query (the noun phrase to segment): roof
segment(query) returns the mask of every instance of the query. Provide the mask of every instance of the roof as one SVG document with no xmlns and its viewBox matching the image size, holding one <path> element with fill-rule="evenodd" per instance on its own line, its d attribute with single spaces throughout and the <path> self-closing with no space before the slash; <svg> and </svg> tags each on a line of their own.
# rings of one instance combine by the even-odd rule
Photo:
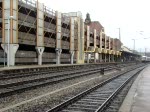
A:
<svg viewBox="0 0 150 112">
<path fill-rule="evenodd" d="M 99 32 L 104 28 L 100 23 L 99 21 L 91 21 L 90 25 L 89 23 L 90 29 L 90 31 L 93 32 L 94 30 L 95 28 L 97 32 Z"/>
<path fill-rule="evenodd" d="M 132 49 L 131 51 L 128 47 L 124 46 L 121 46 L 121 51 L 125 51 L 131 53 L 132 53 Z"/>
</svg>

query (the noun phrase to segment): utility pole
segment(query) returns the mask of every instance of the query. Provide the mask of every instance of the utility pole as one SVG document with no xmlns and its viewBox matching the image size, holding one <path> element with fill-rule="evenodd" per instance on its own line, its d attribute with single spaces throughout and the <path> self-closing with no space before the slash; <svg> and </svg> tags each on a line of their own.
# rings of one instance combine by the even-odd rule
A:
<svg viewBox="0 0 150 112">
<path fill-rule="evenodd" d="M 135 52 L 135 39 L 132 39 L 134 43 L 133 45 L 133 49 Z"/>
<path fill-rule="evenodd" d="M 120 28 L 118 28 L 119 32 L 119 39 L 121 42 L 121 37 Z"/>
<path fill-rule="evenodd" d="M 120 28 L 119 29 L 119 39 L 121 42 L 121 37 Z"/>
<path fill-rule="evenodd" d="M 147 48 L 145 48 L 145 55 L 146 57 L 146 52 Z"/>
</svg>

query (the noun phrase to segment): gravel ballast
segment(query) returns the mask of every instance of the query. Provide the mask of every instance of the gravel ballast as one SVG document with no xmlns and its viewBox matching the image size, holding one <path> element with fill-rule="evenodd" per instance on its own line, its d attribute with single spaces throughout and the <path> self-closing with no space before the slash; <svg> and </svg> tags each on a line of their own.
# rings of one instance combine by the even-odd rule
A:
<svg viewBox="0 0 150 112">
<path fill-rule="evenodd" d="M 0 99 L 0 112 L 29 112 L 33 111 L 33 112 L 37 111 L 42 112 L 40 111 L 45 111 L 51 108 L 64 101 L 66 96 L 68 97 L 69 96 L 71 97 L 87 89 L 92 87 L 105 80 L 115 75 L 117 75 L 116 71 L 109 71 L 108 74 L 104 75 L 103 76 L 99 73 L 92 75 L 85 76 L 71 80 L 61 82 L 57 84 L 49 85 L 45 87 L 41 87 L 33 90 L 27 91 L 24 92 L 17 95 L 13 95 L 9 97 L 3 98 Z M 125 71 L 128 67 L 123 69 L 126 69 L 122 71 Z"/>
</svg>

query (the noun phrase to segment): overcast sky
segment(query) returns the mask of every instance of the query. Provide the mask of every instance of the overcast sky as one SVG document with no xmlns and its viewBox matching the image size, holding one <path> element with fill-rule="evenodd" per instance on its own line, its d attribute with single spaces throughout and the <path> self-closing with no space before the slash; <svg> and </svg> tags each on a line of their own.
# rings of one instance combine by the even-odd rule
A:
<svg viewBox="0 0 150 112">
<path fill-rule="evenodd" d="M 81 11 L 84 19 L 85 19 L 86 13 L 90 13 L 91 19 L 93 21 L 99 21 L 105 28 L 106 34 L 114 38 L 118 38 L 119 36 L 117 27 L 121 29 L 121 40 L 125 46 L 129 47 L 129 48 L 133 49 L 133 40 L 131 39 L 137 39 L 135 43 L 135 46 L 136 50 L 140 51 L 140 48 L 143 52 L 146 47 L 148 52 L 149 50 L 150 52 L 150 38 L 148 39 L 142 39 L 150 37 L 150 1 L 148 0 L 91 0 L 43 0 L 38 0 L 43 3 L 50 8 L 57 10 L 61 12 L 74 12 Z"/>
</svg>

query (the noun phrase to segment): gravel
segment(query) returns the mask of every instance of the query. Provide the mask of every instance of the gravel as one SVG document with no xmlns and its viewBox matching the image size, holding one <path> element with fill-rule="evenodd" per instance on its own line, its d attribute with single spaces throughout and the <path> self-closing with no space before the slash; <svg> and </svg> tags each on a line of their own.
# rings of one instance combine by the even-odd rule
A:
<svg viewBox="0 0 150 112">
<path fill-rule="evenodd" d="M 75 95 L 97 84 L 106 79 L 115 75 L 116 75 L 116 72 L 115 72 L 110 75 L 105 75 L 103 76 L 98 73 L 98 74 L 91 75 L 78 78 L 77 78 L 73 80 L 64 81 L 57 84 L 49 85 L 31 90 L 27 91 L 22 92 L 24 93 L 19 93 L 18 95 L 14 95 L 0 99 L 0 112 L 4 112 L 2 111 L 9 112 L 29 112 L 33 111 L 34 112 L 38 111 L 38 112 L 47 110 L 64 101 L 66 96 L 68 96 L 69 94 L 70 97 Z M 42 106 L 42 110 L 40 110 L 41 108 Z M 129 68 L 128 66 L 126 69 Z M 81 82 L 84 81 L 86 82 Z M 39 107 L 40 105 L 40 109 Z"/>
<path fill-rule="evenodd" d="M 22 81 L 34 80 L 34 79 L 48 78 L 49 77 L 57 76 L 57 75 L 66 74 L 64 72 L 58 72 L 58 73 L 44 73 L 44 74 L 37 74 L 37 75 L 33 75 L 33 76 L 20 77 L 22 78 L 4 79 L 0 81 L 0 86 L 1 84 L 11 84 L 11 83 L 22 82 Z M 66 73 L 73 73 L 79 71 L 79 70 L 72 70 L 72 71 L 67 71 Z M 80 71 L 81 71 L 81 70 Z M 82 70 L 83 71 L 83 70 Z"/>
</svg>

